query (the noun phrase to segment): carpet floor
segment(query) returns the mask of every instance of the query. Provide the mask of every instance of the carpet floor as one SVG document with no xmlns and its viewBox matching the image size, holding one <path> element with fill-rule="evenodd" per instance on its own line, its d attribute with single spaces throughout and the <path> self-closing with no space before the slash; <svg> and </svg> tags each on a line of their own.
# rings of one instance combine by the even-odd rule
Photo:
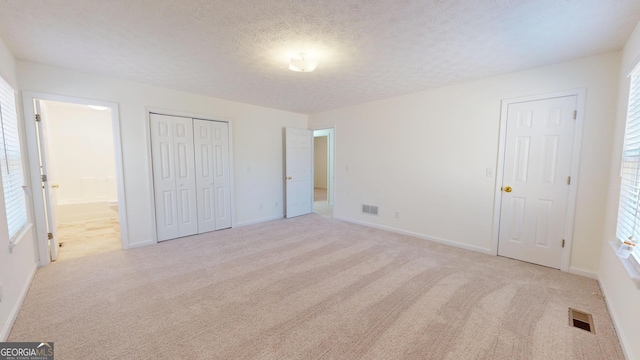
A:
<svg viewBox="0 0 640 360">
<path fill-rule="evenodd" d="M 313 215 L 281 220 L 178 239 L 143 248 L 92 255 L 52 264 L 38 270 L 9 338 L 10 341 L 54 341 L 57 359 L 445 359 L 624 359 L 597 281 L 530 264 L 474 252 Z M 568 326 L 568 307 L 593 313 L 596 334 Z"/>
</svg>

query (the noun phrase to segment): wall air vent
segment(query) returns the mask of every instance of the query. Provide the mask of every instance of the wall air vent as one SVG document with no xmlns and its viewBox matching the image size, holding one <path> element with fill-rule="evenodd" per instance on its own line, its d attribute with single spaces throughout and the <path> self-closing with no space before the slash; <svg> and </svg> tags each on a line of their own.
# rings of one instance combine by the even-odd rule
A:
<svg viewBox="0 0 640 360">
<path fill-rule="evenodd" d="M 588 331 L 595 334 L 595 329 L 593 323 L 593 319 L 591 314 L 571 308 L 569 308 L 569 325 L 578 328 Z"/>
<path fill-rule="evenodd" d="M 362 212 L 365 213 L 373 215 L 378 215 L 378 206 L 368 205 L 362 205 Z"/>
</svg>

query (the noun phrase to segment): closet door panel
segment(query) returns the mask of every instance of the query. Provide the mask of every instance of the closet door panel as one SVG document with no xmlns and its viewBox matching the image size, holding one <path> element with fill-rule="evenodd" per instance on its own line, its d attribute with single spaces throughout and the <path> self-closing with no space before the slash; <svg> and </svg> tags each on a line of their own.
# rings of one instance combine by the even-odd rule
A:
<svg viewBox="0 0 640 360">
<path fill-rule="evenodd" d="M 230 174 L 229 139 L 228 123 L 211 121 L 213 140 L 214 173 L 215 199 L 215 230 L 231 227 L 232 223 L 231 219 Z"/>
<path fill-rule="evenodd" d="M 154 186 L 157 236 L 159 241 L 175 238 L 179 236 L 178 215 L 176 183 L 175 173 L 173 128 L 173 119 L 169 116 L 150 114 L 150 120 L 152 155 L 152 163 Z"/>
<path fill-rule="evenodd" d="M 175 174 L 179 199 L 177 203 L 179 236 L 186 236 L 198 233 L 196 181 L 194 153 L 193 123 L 191 118 L 173 117 L 174 131 L 173 141 L 174 139 Z"/>
<path fill-rule="evenodd" d="M 215 216 L 215 200 L 214 173 L 215 169 L 214 164 L 214 159 L 212 127 L 212 121 L 193 119 L 196 172 L 196 182 L 198 202 L 198 229 L 199 233 L 208 232 L 216 229 Z"/>
</svg>

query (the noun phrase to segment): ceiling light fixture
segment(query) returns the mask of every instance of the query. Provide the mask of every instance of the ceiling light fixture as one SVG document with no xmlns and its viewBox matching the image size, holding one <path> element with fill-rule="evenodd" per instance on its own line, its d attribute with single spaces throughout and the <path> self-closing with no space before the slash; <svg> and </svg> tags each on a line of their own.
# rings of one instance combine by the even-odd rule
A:
<svg viewBox="0 0 640 360">
<path fill-rule="evenodd" d="M 298 58 L 290 58 L 290 62 L 289 69 L 293 71 L 300 72 L 310 72 L 314 71 L 318 64 L 317 60 L 313 58 L 306 58 L 304 53 L 300 53 Z"/>
<path fill-rule="evenodd" d="M 88 105 L 89 108 L 96 110 L 107 110 L 108 108 L 108 107 L 92 105 Z"/>
</svg>

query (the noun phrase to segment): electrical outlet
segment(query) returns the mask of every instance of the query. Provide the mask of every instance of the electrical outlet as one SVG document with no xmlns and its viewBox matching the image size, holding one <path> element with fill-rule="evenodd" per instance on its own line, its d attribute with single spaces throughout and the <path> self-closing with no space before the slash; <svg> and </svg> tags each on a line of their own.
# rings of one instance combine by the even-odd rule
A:
<svg viewBox="0 0 640 360">
<path fill-rule="evenodd" d="M 397 220 L 400 216 L 400 212 L 399 211 L 395 211 L 395 217 Z"/>
</svg>

